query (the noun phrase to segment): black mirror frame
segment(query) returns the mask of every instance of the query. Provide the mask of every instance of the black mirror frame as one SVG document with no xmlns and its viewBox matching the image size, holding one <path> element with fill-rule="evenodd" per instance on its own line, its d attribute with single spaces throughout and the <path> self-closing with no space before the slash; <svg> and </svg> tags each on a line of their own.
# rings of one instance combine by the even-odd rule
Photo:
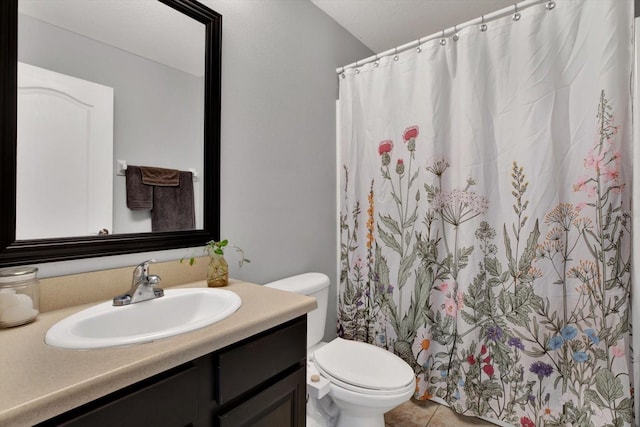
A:
<svg viewBox="0 0 640 427">
<path fill-rule="evenodd" d="M 204 186 L 203 229 L 186 231 L 120 234 L 47 239 L 15 240 L 16 206 L 17 93 L 18 9 L 18 0 L 1 0 L 0 6 L 0 267 L 132 253 L 182 248 L 204 245 L 208 240 L 219 240 L 220 176 L 219 172 L 220 156 L 221 66 L 222 16 L 194 0 L 157 0 L 204 24 L 206 28 L 205 58 L 204 137 L 204 165 L 203 182 Z"/>
</svg>

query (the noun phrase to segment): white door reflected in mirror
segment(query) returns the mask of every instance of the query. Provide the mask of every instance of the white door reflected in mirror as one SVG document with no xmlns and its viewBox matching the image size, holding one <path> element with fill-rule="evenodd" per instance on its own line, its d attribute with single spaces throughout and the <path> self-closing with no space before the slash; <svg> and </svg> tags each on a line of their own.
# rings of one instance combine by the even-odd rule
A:
<svg viewBox="0 0 640 427">
<path fill-rule="evenodd" d="M 113 108 L 114 90 L 109 87 L 19 62 L 18 73 L 18 140 L 17 159 L 16 240 L 71 236 L 96 235 L 102 229 L 112 230 L 113 181 L 111 173 L 113 154 Z"/>
</svg>

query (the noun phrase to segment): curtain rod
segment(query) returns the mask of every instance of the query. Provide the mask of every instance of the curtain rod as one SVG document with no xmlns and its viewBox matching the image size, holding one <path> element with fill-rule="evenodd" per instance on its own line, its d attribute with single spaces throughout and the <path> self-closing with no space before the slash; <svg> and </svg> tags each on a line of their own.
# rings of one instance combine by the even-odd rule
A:
<svg viewBox="0 0 640 427">
<path fill-rule="evenodd" d="M 394 48 L 385 51 L 342 67 L 338 67 L 335 72 L 339 74 L 350 68 L 356 68 L 368 63 L 374 62 L 386 56 L 394 55 L 418 46 L 428 41 L 440 38 L 447 34 L 450 34 L 473 25 L 486 23 L 489 20 L 494 20 L 512 14 L 514 15 L 525 9 L 538 4 L 547 2 L 547 9 L 553 9 L 555 6 L 555 1 L 551 0 L 525 0 L 516 3 L 512 6 L 506 7 L 482 16 L 454 26 L 430 35 Z"/>
</svg>

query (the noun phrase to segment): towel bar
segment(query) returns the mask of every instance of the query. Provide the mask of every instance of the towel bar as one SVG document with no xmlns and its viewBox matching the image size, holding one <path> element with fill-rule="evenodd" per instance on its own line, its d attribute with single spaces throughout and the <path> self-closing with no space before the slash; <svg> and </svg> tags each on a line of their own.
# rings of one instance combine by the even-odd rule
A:
<svg viewBox="0 0 640 427">
<path fill-rule="evenodd" d="M 125 172 L 127 168 L 127 162 L 123 160 L 117 160 L 116 169 L 116 175 L 121 176 L 125 176 Z M 197 170 L 194 168 L 188 168 L 187 170 L 192 173 L 193 181 L 197 182 L 199 177 L 198 176 Z"/>
</svg>

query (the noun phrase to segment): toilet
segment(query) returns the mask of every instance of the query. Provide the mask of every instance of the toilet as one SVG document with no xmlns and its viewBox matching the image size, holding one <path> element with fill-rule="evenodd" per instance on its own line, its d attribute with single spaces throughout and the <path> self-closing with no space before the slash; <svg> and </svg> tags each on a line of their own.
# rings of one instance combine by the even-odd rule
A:
<svg viewBox="0 0 640 427">
<path fill-rule="evenodd" d="M 316 297 L 318 308 L 307 314 L 307 390 L 309 397 L 307 405 L 307 427 L 385 427 L 384 413 L 410 399 L 415 391 L 415 377 L 412 368 L 399 357 L 385 350 L 370 344 L 337 338 L 328 343 L 321 341 L 324 335 L 330 281 L 326 275 L 318 273 L 306 273 L 266 284 L 265 286 L 291 292 Z"/>
</svg>

